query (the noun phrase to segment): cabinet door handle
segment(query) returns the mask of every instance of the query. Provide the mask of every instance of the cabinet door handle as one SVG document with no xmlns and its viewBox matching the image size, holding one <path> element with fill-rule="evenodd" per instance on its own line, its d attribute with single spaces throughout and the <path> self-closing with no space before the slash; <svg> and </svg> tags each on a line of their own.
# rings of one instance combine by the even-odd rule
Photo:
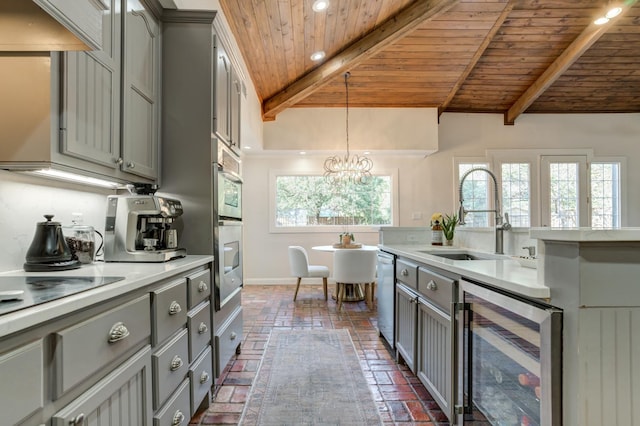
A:
<svg viewBox="0 0 640 426">
<path fill-rule="evenodd" d="M 127 165 L 128 168 L 133 169 L 135 168 L 135 163 L 131 162 L 128 162 Z"/>
<path fill-rule="evenodd" d="M 130 333 L 126 326 L 121 322 L 116 322 L 111 328 L 109 332 L 109 336 L 108 343 L 114 343 L 124 339 L 130 335 Z"/>
<path fill-rule="evenodd" d="M 198 286 L 198 291 L 200 292 L 204 292 L 208 290 L 208 286 L 206 282 L 202 281 L 201 281 Z"/>
<path fill-rule="evenodd" d="M 176 426 L 181 425 L 185 418 L 184 414 L 179 410 L 177 410 L 174 415 L 172 421 L 172 426 Z"/>
<path fill-rule="evenodd" d="M 230 335 L 230 340 L 232 340 L 232 341 L 236 339 L 237 338 L 237 334 L 234 332 L 233 331 Z"/>
<path fill-rule="evenodd" d="M 85 419 L 85 415 L 84 413 L 80 413 L 72 420 L 71 421 L 71 425 L 76 426 L 80 426 L 84 425 Z"/>
<path fill-rule="evenodd" d="M 207 325 L 203 322 L 201 322 L 198 328 L 198 332 L 199 334 L 203 334 L 207 332 L 208 330 L 208 329 Z"/>
<path fill-rule="evenodd" d="M 172 301 L 169 307 L 169 315 L 175 315 L 182 311 L 180 304 L 176 301 Z"/>
<path fill-rule="evenodd" d="M 206 383 L 209 379 L 209 376 L 207 372 L 205 371 L 203 371 L 201 375 L 199 380 L 201 384 L 202 384 Z"/>
<path fill-rule="evenodd" d="M 181 358 L 177 355 L 173 357 L 173 358 L 170 365 L 170 371 L 175 371 L 179 369 L 183 366 L 183 362 Z"/>
<path fill-rule="evenodd" d="M 403 269 L 401 272 L 401 275 L 406 277 L 407 275 L 408 277 L 409 273 L 407 269 Z"/>
<path fill-rule="evenodd" d="M 116 159 L 115 158 L 114 163 L 117 165 L 122 165 L 124 161 L 121 157 Z"/>
<path fill-rule="evenodd" d="M 439 288 L 438 287 L 436 283 L 434 280 L 430 280 L 427 284 L 427 289 L 434 291 L 435 291 Z"/>
</svg>

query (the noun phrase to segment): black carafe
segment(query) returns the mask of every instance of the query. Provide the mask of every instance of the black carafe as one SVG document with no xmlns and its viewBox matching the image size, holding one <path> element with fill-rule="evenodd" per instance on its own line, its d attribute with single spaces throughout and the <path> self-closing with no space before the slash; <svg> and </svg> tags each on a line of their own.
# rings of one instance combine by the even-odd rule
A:
<svg viewBox="0 0 640 426">
<path fill-rule="evenodd" d="M 74 269 L 80 267 L 80 262 L 73 259 L 71 251 L 64 238 L 60 222 L 52 222 L 53 215 L 44 215 L 47 221 L 37 223 L 35 234 L 31 244 L 26 255 L 26 262 L 24 266 L 25 271 L 38 271 L 36 272 Z"/>
</svg>

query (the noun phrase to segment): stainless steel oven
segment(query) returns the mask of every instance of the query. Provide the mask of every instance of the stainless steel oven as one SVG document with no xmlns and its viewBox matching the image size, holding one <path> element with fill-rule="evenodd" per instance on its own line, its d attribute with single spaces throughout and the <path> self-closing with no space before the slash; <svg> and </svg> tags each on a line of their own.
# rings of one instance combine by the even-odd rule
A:
<svg viewBox="0 0 640 426">
<path fill-rule="evenodd" d="M 215 284 L 215 309 L 218 311 L 241 290 L 243 283 L 242 242 L 242 234 L 243 229 L 242 222 L 234 221 L 221 221 L 218 227 L 218 234 L 215 261 L 214 260 L 216 276 L 214 280 Z"/>
<path fill-rule="evenodd" d="M 217 167 L 217 180 L 216 201 L 217 215 L 219 220 L 242 220 L 242 194 L 241 161 L 223 144 L 219 144 Z"/>
</svg>

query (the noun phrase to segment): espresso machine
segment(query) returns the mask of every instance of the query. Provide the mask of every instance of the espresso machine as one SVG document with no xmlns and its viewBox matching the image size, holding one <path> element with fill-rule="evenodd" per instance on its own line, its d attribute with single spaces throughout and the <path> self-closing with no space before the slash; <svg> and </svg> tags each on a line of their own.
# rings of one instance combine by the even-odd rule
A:
<svg viewBox="0 0 640 426">
<path fill-rule="evenodd" d="M 156 196 L 151 193 L 142 194 L 114 195 L 107 197 L 107 209 L 104 240 L 104 257 L 106 262 L 163 262 L 186 256 L 186 249 L 178 247 L 178 232 L 176 220 L 184 212 L 180 200 Z"/>
</svg>

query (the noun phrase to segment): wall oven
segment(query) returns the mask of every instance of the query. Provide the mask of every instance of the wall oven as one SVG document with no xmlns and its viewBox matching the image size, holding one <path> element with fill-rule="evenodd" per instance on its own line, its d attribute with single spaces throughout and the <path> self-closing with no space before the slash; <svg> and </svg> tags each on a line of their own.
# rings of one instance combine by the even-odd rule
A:
<svg viewBox="0 0 640 426">
<path fill-rule="evenodd" d="M 231 220 L 242 221 L 242 192 L 241 163 L 225 145 L 221 144 L 218 150 L 217 175 L 217 189 L 216 193 L 217 203 L 217 215 L 219 220 Z"/>
<path fill-rule="evenodd" d="M 460 283 L 460 300 L 462 309 L 458 324 L 458 358 L 459 366 L 458 385 L 457 424 L 473 424 L 547 426 L 560 425 L 562 421 L 562 310 L 538 302 L 503 293 L 463 279 Z"/>
<path fill-rule="evenodd" d="M 242 260 L 242 222 L 224 221 L 218 227 L 218 239 L 215 260 L 217 278 L 215 281 L 215 309 L 218 311 L 241 290 L 243 283 Z"/>
</svg>

